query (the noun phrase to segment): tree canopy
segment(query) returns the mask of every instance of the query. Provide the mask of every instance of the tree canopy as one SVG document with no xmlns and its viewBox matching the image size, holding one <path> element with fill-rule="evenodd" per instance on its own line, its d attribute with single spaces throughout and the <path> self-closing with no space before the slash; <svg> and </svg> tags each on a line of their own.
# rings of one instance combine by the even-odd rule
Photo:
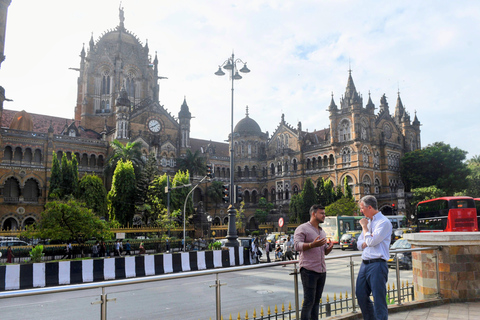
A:
<svg viewBox="0 0 480 320">
<path fill-rule="evenodd" d="M 122 225 L 133 224 L 133 218 L 135 211 L 135 203 L 136 189 L 134 168 L 131 161 L 122 162 L 124 161 L 120 159 L 116 166 L 116 168 L 113 177 L 111 189 L 108 194 L 110 220 L 117 220 Z"/>
<path fill-rule="evenodd" d="M 78 199 L 86 203 L 87 208 L 92 209 L 97 216 L 107 218 L 107 192 L 104 186 L 101 178 L 93 174 L 87 174 L 82 177 L 79 183 Z"/>
<path fill-rule="evenodd" d="M 141 150 L 142 146 L 141 141 L 129 142 L 125 145 L 118 141 L 119 140 L 114 140 L 111 144 L 113 151 L 107 159 L 106 165 L 104 171 L 107 177 L 110 177 L 113 172 L 114 172 L 118 162 L 120 161 L 124 162 L 129 161 L 132 163 L 136 177 L 140 177 L 140 172 L 145 164 Z"/>
<path fill-rule="evenodd" d="M 406 153 L 401 160 L 401 173 L 406 191 L 418 188 L 433 186 L 443 190 L 449 195 L 453 195 L 454 193 L 465 189 L 465 180 L 469 173 L 465 160 L 467 152 L 455 147 L 454 149 L 448 144 L 441 142 L 436 142 L 424 148 Z"/>
<path fill-rule="evenodd" d="M 177 164 L 179 168 L 179 171 L 188 171 L 192 176 L 201 175 L 206 175 L 206 164 L 205 160 L 201 155 L 199 150 L 196 150 L 193 154 L 190 149 L 187 149 L 185 157 L 179 158 L 177 160 Z"/>
<path fill-rule="evenodd" d="M 101 220 L 89 209 L 73 199 L 67 202 L 57 201 L 48 202 L 45 206 L 45 211 L 42 212 L 40 221 L 35 225 L 35 229 L 27 229 L 24 234 L 28 237 L 33 237 L 45 239 L 53 239 L 67 241 L 76 241 L 81 244 L 86 240 L 93 238 L 101 239 L 110 237 L 111 236 L 107 222 Z"/>
<path fill-rule="evenodd" d="M 52 167 L 50 180 L 49 193 L 48 199 L 64 199 L 70 196 L 76 197 L 78 190 L 78 163 L 75 155 L 72 155 L 72 160 L 68 160 L 66 153 L 63 153 L 61 161 L 61 166 L 56 154 L 54 151 L 52 159 Z"/>
</svg>

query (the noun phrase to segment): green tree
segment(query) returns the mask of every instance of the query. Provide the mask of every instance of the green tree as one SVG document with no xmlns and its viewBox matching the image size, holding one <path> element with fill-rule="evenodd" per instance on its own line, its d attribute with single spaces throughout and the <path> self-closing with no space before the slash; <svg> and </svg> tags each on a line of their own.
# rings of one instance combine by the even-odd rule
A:
<svg viewBox="0 0 480 320">
<path fill-rule="evenodd" d="M 106 176 L 110 177 L 115 170 L 118 162 L 120 161 L 124 162 L 129 161 L 132 163 L 136 177 L 140 177 L 140 172 L 144 165 L 143 157 L 141 149 L 142 147 L 141 141 L 129 142 L 125 145 L 118 141 L 119 140 L 114 140 L 111 144 L 113 151 L 107 159 L 106 164 L 104 171 Z"/>
<path fill-rule="evenodd" d="M 349 184 L 348 185 L 348 180 L 346 176 L 344 179 L 344 196 L 349 199 L 353 199 L 353 193 L 351 188 Z"/>
<path fill-rule="evenodd" d="M 61 197 L 60 193 L 61 191 L 61 174 L 60 165 L 59 161 L 55 152 L 53 152 L 52 155 L 52 165 L 50 181 L 49 186 L 49 194 L 48 198 L 51 200 L 52 199 L 60 199 Z"/>
<path fill-rule="evenodd" d="M 145 202 L 147 197 L 148 189 L 149 186 L 155 178 L 159 176 L 160 174 L 155 156 L 152 152 L 148 157 L 144 167 L 143 168 L 140 173 L 140 175 L 137 179 L 137 202 L 141 204 Z"/>
<path fill-rule="evenodd" d="M 104 186 L 102 179 L 97 176 L 93 174 L 87 174 L 82 177 L 79 183 L 79 193 L 78 199 L 85 202 L 87 208 L 91 209 L 97 216 L 101 217 L 108 218 L 107 211 L 107 192 Z"/>
<path fill-rule="evenodd" d="M 256 220 L 260 223 L 264 223 L 268 221 L 268 216 L 274 206 L 272 203 L 267 202 L 267 200 L 263 197 L 261 197 L 258 202 L 258 210 L 257 208 L 254 215 Z"/>
<path fill-rule="evenodd" d="M 465 189 L 465 180 L 469 173 L 468 167 L 464 161 L 466 157 L 467 152 L 457 148 L 453 148 L 448 144 L 441 142 L 436 142 L 430 145 L 425 148 L 406 153 L 401 160 L 401 174 L 403 178 L 406 191 L 410 191 L 411 189 L 434 186 L 445 191 L 447 194 L 452 195 L 456 192 L 461 191 Z"/>
<path fill-rule="evenodd" d="M 245 203 L 243 200 L 240 204 L 240 207 L 237 209 L 235 209 L 236 213 L 236 218 L 235 222 L 236 230 L 240 230 L 244 229 L 244 220 L 245 222 L 244 207 Z"/>
<path fill-rule="evenodd" d="M 217 208 L 218 204 L 222 202 L 223 194 L 222 195 L 223 187 L 223 183 L 220 181 L 213 180 L 207 188 L 207 194 L 208 198 L 211 202 L 216 204 L 215 205 Z"/>
<path fill-rule="evenodd" d="M 317 181 L 316 188 L 315 186 L 316 196 L 317 200 L 319 204 L 325 205 L 325 204 L 327 201 L 327 197 L 326 193 L 325 186 L 326 181 L 322 178 L 324 177 L 320 177 Z"/>
<path fill-rule="evenodd" d="M 29 237 L 33 237 L 45 239 L 53 239 L 65 241 L 70 241 L 74 240 L 79 243 L 83 243 L 87 240 L 93 238 L 99 239 L 108 238 L 111 236 L 107 222 L 101 220 L 89 209 L 85 207 L 80 203 L 74 200 L 69 200 L 68 202 L 56 201 L 48 202 L 45 206 L 45 211 L 42 212 L 40 221 L 34 227 L 27 230 L 22 235 Z"/>
<path fill-rule="evenodd" d="M 467 160 L 468 167 L 470 171 L 469 175 L 467 177 L 467 189 L 465 193 L 467 195 L 475 198 L 479 198 L 480 196 L 480 156 L 474 156 L 473 158 L 468 161 Z"/>
<path fill-rule="evenodd" d="M 166 221 L 170 220 L 167 216 L 167 195 L 165 192 L 165 188 L 167 185 L 167 175 L 165 174 L 158 177 L 153 180 L 148 189 L 147 198 L 146 203 L 150 205 L 152 210 L 155 212 L 158 221 Z M 191 187 L 181 187 L 189 184 L 190 178 L 188 172 L 178 171 L 171 182 L 170 199 L 170 213 L 180 211 L 181 215 L 175 215 L 176 221 L 178 223 L 183 223 L 183 214 L 184 206 L 187 195 L 191 189 Z M 193 204 L 190 196 L 187 202 L 186 213 L 187 218 L 193 214 Z M 170 218 L 174 217 L 172 214 Z"/>
<path fill-rule="evenodd" d="M 135 210 L 135 203 L 134 203 L 136 194 L 135 175 L 133 166 L 131 161 L 122 162 L 124 160 L 118 160 L 113 177 L 111 190 L 108 194 L 108 198 L 110 206 L 109 210 L 110 212 L 110 220 L 117 220 L 120 224 L 125 226 L 128 223 L 132 224 Z"/>
<path fill-rule="evenodd" d="M 289 204 L 290 220 L 291 221 L 295 221 L 296 223 L 300 223 L 303 209 L 304 209 L 303 203 L 303 199 L 301 195 L 302 194 L 296 194 L 291 197 L 291 199 Z"/>
<path fill-rule="evenodd" d="M 343 197 L 325 208 L 325 212 L 327 216 L 334 216 L 341 215 L 352 216 L 356 213 L 360 212 L 359 208 L 357 204 L 353 198 L 351 198 Z"/>
<path fill-rule="evenodd" d="M 307 178 L 304 185 L 303 189 L 301 193 L 302 201 L 302 210 L 300 213 L 300 221 L 298 222 L 302 223 L 308 221 L 310 218 L 309 210 L 312 205 L 317 204 L 317 202 L 315 188 L 311 179 Z"/>
<path fill-rule="evenodd" d="M 334 202 L 335 202 L 336 194 L 333 182 L 331 180 L 327 179 L 325 182 L 324 186 L 325 194 L 325 203 L 322 203 L 325 207 L 329 205 Z"/>
<path fill-rule="evenodd" d="M 337 187 L 335 189 L 335 198 L 334 196 L 335 202 L 341 199 L 342 198 L 344 198 L 344 194 L 342 188 L 342 186 L 341 185 L 337 185 Z"/>
<path fill-rule="evenodd" d="M 196 150 L 193 154 L 190 149 L 187 149 L 185 156 L 177 159 L 177 164 L 180 170 L 185 172 L 187 171 L 193 176 L 200 175 L 202 176 L 206 174 L 206 163 L 199 150 Z"/>
</svg>

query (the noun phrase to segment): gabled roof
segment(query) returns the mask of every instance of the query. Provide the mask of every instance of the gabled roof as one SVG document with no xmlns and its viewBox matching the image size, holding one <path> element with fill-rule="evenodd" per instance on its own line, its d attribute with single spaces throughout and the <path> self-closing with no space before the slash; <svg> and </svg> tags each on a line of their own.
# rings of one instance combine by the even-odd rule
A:
<svg viewBox="0 0 480 320">
<path fill-rule="evenodd" d="M 33 128 L 32 132 L 47 133 L 50 126 L 51 125 L 53 129 L 53 133 L 58 135 L 62 134 L 66 123 L 71 124 L 74 120 L 65 118 L 43 115 L 32 113 L 27 113 L 30 115 L 33 122 Z M 4 109 L 1 121 L 1 128 L 9 128 L 19 111 L 10 110 Z M 92 130 L 86 130 L 80 127 L 79 128 L 79 133 L 80 137 L 92 139 L 97 139 L 102 138 L 100 134 Z"/>
</svg>

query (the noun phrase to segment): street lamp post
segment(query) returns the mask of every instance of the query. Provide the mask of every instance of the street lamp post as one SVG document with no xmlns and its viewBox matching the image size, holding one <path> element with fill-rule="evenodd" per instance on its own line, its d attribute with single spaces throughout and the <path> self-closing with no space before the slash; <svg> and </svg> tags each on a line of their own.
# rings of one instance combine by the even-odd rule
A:
<svg viewBox="0 0 480 320">
<path fill-rule="evenodd" d="M 231 118 L 230 163 L 230 186 L 229 191 L 230 205 L 228 210 L 229 222 L 228 221 L 227 241 L 225 245 L 228 247 L 238 247 L 237 235 L 235 222 L 236 218 L 234 204 L 235 204 L 234 193 L 234 187 L 235 189 L 234 180 L 234 117 L 233 113 L 234 107 L 234 81 L 242 79 L 242 77 L 239 73 L 239 71 L 243 73 L 249 73 L 250 71 L 247 67 L 245 62 L 240 59 L 235 59 L 234 53 L 232 53 L 231 57 L 226 60 L 219 68 L 215 75 L 221 76 L 226 75 L 221 68 L 230 71 L 231 81 Z M 237 68 L 237 63 L 243 63 L 243 67 L 239 70 Z"/>
</svg>

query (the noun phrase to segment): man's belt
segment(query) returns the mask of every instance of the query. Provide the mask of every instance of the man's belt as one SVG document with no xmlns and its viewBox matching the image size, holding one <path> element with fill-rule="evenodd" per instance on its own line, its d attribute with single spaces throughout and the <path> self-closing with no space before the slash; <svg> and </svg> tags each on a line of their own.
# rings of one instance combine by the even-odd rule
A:
<svg viewBox="0 0 480 320">
<path fill-rule="evenodd" d="M 364 260 L 361 261 L 365 264 L 367 264 L 379 262 L 387 262 L 383 259 L 379 258 L 378 259 Z"/>
</svg>

